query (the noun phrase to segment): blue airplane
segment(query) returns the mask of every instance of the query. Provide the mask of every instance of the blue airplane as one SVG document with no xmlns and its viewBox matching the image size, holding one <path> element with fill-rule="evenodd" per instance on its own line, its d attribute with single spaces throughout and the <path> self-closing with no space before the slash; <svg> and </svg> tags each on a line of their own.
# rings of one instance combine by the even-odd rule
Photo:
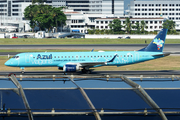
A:
<svg viewBox="0 0 180 120">
<path fill-rule="evenodd" d="M 144 48 L 137 51 L 124 51 L 98 52 L 87 52 L 39 52 L 25 53 L 21 53 L 16 55 L 10 59 L 4 64 L 7 66 L 15 67 L 19 67 L 22 69 L 22 73 L 24 71 L 24 67 L 58 67 L 58 69 L 62 70 L 65 72 L 76 72 L 81 70 L 84 73 L 91 73 L 90 68 L 104 66 L 118 66 L 116 67 L 132 64 L 138 63 L 159 58 L 164 57 L 170 54 L 171 53 L 163 53 L 163 49 L 165 44 L 166 36 L 168 30 L 166 29 L 162 29 L 158 34 L 151 42 L 148 46 Z"/>
</svg>

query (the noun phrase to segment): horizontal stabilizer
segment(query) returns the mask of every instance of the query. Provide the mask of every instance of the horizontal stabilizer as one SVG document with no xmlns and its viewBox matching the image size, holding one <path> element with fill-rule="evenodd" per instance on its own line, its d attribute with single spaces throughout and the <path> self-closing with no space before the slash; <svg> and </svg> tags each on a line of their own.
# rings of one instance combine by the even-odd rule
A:
<svg viewBox="0 0 180 120">
<path fill-rule="evenodd" d="M 167 56 L 171 54 L 180 54 L 180 52 L 164 52 L 161 54 L 156 54 L 151 56 Z"/>
</svg>

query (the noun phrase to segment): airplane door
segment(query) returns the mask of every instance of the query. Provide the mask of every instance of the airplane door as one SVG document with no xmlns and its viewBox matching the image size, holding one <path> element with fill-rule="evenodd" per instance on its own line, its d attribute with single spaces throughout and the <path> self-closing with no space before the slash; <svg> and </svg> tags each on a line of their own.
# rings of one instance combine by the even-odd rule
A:
<svg viewBox="0 0 180 120">
<path fill-rule="evenodd" d="M 25 54 L 25 61 L 26 63 L 30 63 L 30 55 L 29 54 Z"/>
<path fill-rule="evenodd" d="M 137 52 L 135 52 L 135 62 L 138 61 L 139 61 L 139 53 Z"/>
</svg>

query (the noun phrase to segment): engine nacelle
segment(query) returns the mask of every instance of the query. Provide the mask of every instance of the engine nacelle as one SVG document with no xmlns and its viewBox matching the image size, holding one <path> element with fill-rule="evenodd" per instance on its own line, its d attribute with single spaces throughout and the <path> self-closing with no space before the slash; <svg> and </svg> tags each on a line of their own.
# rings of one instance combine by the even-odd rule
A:
<svg viewBox="0 0 180 120">
<path fill-rule="evenodd" d="M 74 64 L 67 64 L 63 66 L 63 71 L 66 72 L 75 72 L 81 69 L 80 68 L 78 65 Z"/>
</svg>

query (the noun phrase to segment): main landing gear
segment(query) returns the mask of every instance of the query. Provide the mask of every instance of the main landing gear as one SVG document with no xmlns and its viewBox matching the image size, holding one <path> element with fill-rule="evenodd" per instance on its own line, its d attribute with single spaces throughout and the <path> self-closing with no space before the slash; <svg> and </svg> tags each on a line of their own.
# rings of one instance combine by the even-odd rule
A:
<svg viewBox="0 0 180 120">
<path fill-rule="evenodd" d="M 83 68 L 81 71 L 83 72 L 81 73 L 90 74 L 91 74 L 92 71 L 88 69 Z"/>
</svg>

